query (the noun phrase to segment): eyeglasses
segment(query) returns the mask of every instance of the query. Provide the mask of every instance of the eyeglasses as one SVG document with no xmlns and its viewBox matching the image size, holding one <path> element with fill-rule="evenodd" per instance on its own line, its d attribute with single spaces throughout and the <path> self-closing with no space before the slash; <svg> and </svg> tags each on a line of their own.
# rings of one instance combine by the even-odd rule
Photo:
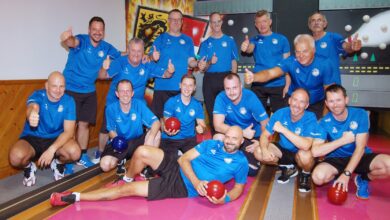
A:
<svg viewBox="0 0 390 220">
<path fill-rule="evenodd" d="M 211 24 L 216 25 L 217 24 L 221 24 L 222 22 L 222 20 L 217 20 L 219 21 L 211 21 Z"/>
<path fill-rule="evenodd" d="M 173 23 L 181 23 L 182 22 L 182 18 L 175 19 L 173 18 L 169 18 L 167 19 Z"/>
</svg>

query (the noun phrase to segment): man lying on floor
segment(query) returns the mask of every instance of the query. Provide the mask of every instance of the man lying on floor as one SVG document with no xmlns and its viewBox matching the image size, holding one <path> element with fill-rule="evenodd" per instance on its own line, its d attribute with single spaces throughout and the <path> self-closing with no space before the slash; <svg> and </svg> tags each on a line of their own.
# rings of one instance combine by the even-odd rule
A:
<svg viewBox="0 0 390 220">
<path fill-rule="evenodd" d="M 237 126 L 233 126 L 228 129 L 225 135 L 223 142 L 215 140 L 208 140 L 201 143 L 178 158 L 178 156 L 169 154 L 165 154 L 163 150 L 154 147 L 144 146 L 140 146 L 135 152 L 130 162 L 130 168 L 126 176 L 130 177 L 131 182 L 121 185 L 117 185 L 83 193 L 75 192 L 52 193 L 50 200 L 52 206 L 61 206 L 80 201 L 88 201 L 111 200 L 129 196 L 141 196 L 145 197 L 149 200 L 155 200 L 167 198 L 176 198 L 202 196 L 206 196 L 213 204 L 223 204 L 236 199 L 242 194 L 247 178 L 248 168 L 248 162 L 242 151 L 238 150 L 243 141 L 243 134 L 241 129 Z M 235 181 L 235 185 L 229 192 L 225 191 L 225 194 L 219 199 L 207 196 L 206 191 L 207 183 L 212 180 L 218 180 L 224 183 L 233 178 Z M 160 177 L 155 178 L 148 181 L 133 181 L 134 176 L 142 171 L 146 166 L 150 166 Z"/>
</svg>

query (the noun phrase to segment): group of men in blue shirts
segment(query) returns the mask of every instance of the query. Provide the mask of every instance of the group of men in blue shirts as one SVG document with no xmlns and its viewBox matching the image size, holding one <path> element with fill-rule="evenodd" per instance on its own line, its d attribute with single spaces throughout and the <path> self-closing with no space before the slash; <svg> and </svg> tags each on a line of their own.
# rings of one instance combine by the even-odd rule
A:
<svg viewBox="0 0 390 220">
<path fill-rule="evenodd" d="M 128 141 L 129 148 L 124 152 L 115 152 L 109 141 L 100 148 L 100 165 L 104 172 L 111 170 L 132 157 L 123 176 L 105 189 L 94 191 L 90 193 L 54 193 L 51 198 L 52 205 L 64 205 L 82 200 L 114 199 L 122 196 L 137 195 L 155 199 L 170 197 L 204 196 L 208 181 L 215 179 L 225 182 L 234 177 L 236 181 L 235 187 L 219 199 L 207 196 L 212 203 L 221 204 L 237 199 L 243 190 L 247 175 L 256 175 L 260 167 L 259 162 L 279 165 L 283 173 L 278 179 L 278 183 L 286 183 L 300 172 L 299 191 L 308 193 L 311 189 L 311 175 L 315 184 L 323 184 L 336 178 L 335 183 L 347 190 L 347 184 L 353 172 L 359 173 L 355 179 L 358 189 L 357 195 L 361 198 L 368 198 L 368 183 L 370 179 L 386 177 L 390 159 L 387 155 L 371 153 L 366 147 L 368 131 L 368 115 L 357 109 L 347 107 L 348 99 L 345 90 L 340 84 L 340 75 L 338 71 L 338 56 L 360 50 L 361 42 L 356 38 L 347 43 L 337 34 L 325 32 L 326 17 L 317 11 L 309 17 L 309 27 L 315 37 L 305 34 L 299 35 L 294 39 L 295 56 L 290 56 L 289 45 L 285 36 L 271 32 L 272 19 L 267 11 L 259 11 L 255 17 L 255 25 L 260 34 L 250 39 L 246 36 L 240 48 L 243 53 L 253 54 L 256 74 L 246 69 L 245 82 L 252 85 L 252 90 L 244 89 L 237 72 L 238 51 L 233 40 L 222 32 L 223 15 L 214 12 L 210 16 L 211 36 L 200 45 L 199 60 L 195 59 L 194 46 L 191 38 L 181 33 L 183 13 L 175 9 L 168 13 L 169 31 L 160 35 L 154 42 L 148 57 L 143 57 L 144 43 L 136 38 L 129 42 L 126 56 L 120 56 L 120 52 L 104 41 L 104 21 L 97 17 L 91 18 L 88 35 L 73 36 L 71 28 L 61 35 L 61 39 L 70 49 L 68 61 L 64 73 L 66 83 L 59 92 L 62 98 L 73 97 L 73 116 L 63 119 L 64 134 L 70 119 L 75 127 L 77 121 L 76 142 L 67 134 L 74 155 L 60 153 L 68 149 L 64 143 L 62 149 L 50 147 L 56 144 L 48 143 L 49 149 L 56 149 L 59 153 L 40 151 L 35 147 L 46 140 L 35 142 L 34 134 L 22 134 L 21 139 L 10 151 L 11 165 L 25 168 L 25 185 L 32 186 L 35 182 L 33 157 L 42 154 L 38 161 L 40 167 L 52 163 L 53 170 L 61 175 L 58 179 L 64 175 L 64 163 L 77 160 L 81 153 L 80 163 L 86 166 L 92 165 L 86 153 L 89 124 L 94 124 L 96 119 L 96 93 L 94 83 L 97 77 L 102 79 L 113 78 L 105 109 L 105 117 L 101 131 L 104 140 L 122 136 Z M 195 77 L 187 74 L 188 68 L 198 67 L 204 74 L 203 88 L 206 107 L 216 140 L 212 140 L 196 145 L 195 131 L 202 134 L 206 127 L 201 103 L 192 97 L 196 83 Z M 34 100 L 28 102 L 26 128 L 32 130 L 33 125 L 44 128 L 44 122 L 36 123 L 38 114 L 43 118 L 48 117 L 40 110 L 48 104 Z M 147 165 L 161 177 L 133 185 L 135 175 L 143 170 Z M 146 81 L 151 78 L 156 78 L 152 106 L 150 111 L 143 99 Z M 166 130 L 164 120 L 170 117 L 177 117 L 182 125 L 179 131 Z M 24 147 L 32 152 L 18 158 L 13 156 Z M 269 140 L 274 132 L 280 134 L 280 141 L 276 143 Z M 269 118 L 266 109 L 268 98 L 273 115 Z M 45 87 L 47 99 L 52 102 L 49 87 Z M 325 104 L 331 111 L 322 119 Z M 326 157 L 314 169 L 317 157 Z M 63 78 L 60 73 L 53 73 L 51 77 Z M 185 153 L 178 159 L 178 149 Z M 34 110 L 36 102 L 40 105 L 38 111 Z M 321 118 L 320 127 L 316 121 Z M 209 165 L 212 160 L 219 161 Z"/>
</svg>

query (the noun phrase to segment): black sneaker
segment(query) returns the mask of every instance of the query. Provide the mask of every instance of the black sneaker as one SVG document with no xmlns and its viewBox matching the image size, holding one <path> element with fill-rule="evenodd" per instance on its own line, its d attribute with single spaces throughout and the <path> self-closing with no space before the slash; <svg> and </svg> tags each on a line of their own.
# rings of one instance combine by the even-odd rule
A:
<svg viewBox="0 0 390 220">
<path fill-rule="evenodd" d="M 302 192 L 310 192 L 311 190 L 311 176 L 310 178 L 311 174 L 310 173 L 308 174 L 302 172 L 299 177 L 299 191 Z"/>
<path fill-rule="evenodd" d="M 117 166 L 117 170 L 116 173 L 118 176 L 125 175 L 126 171 L 125 165 L 126 163 L 126 159 L 124 159 L 120 161 Z"/>
<path fill-rule="evenodd" d="M 278 177 L 277 182 L 281 184 L 285 184 L 288 183 L 290 178 L 297 176 L 298 172 L 298 171 L 295 166 L 293 168 L 281 167 L 280 168 L 282 171 L 281 175 Z"/>
</svg>

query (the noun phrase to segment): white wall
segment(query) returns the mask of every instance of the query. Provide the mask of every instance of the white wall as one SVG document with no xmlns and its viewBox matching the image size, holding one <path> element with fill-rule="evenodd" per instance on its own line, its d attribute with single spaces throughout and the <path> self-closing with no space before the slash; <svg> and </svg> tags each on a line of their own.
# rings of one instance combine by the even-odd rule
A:
<svg viewBox="0 0 390 220">
<path fill-rule="evenodd" d="M 60 34 L 70 26 L 73 26 L 73 34 L 87 33 L 89 19 L 94 16 L 100 16 L 105 20 L 106 26 L 106 33 L 105 40 L 113 45 L 120 50 L 124 51 L 126 43 L 125 28 L 125 0 L 0 0 L 0 28 L 1 32 L 0 37 L 0 80 L 25 79 L 45 79 L 49 73 L 55 70 L 63 71 L 67 58 L 67 51 L 61 46 L 59 38 Z"/>
</svg>

